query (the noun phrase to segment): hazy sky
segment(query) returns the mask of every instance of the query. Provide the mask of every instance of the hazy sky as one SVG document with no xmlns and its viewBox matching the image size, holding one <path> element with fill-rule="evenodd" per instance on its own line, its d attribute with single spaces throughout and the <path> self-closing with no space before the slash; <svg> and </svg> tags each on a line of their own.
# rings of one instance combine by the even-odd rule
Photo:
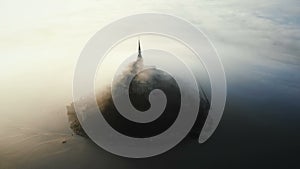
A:
<svg viewBox="0 0 300 169">
<path fill-rule="evenodd" d="M 0 0 L 0 94 L 0 115 L 4 118 L 17 118 L 22 119 L 27 116 L 42 117 L 51 111 L 60 114 L 66 104 L 71 101 L 72 91 L 72 77 L 77 57 L 87 41 L 97 31 L 112 21 L 125 16 L 142 12 L 160 12 L 175 15 L 187 19 L 205 32 L 215 45 L 223 62 L 229 85 L 238 79 L 242 83 L 250 79 L 258 81 L 263 85 L 272 83 L 283 89 L 287 89 L 292 92 L 300 93 L 299 85 L 300 79 L 300 0 L 255 0 L 251 1 L 235 0 L 214 1 L 188 0 L 183 1 L 165 0 L 149 1 L 145 0 L 135 1 L 119 1 L 109 0 L 101 1 L 69 0 L 65 1 L 57 0 L 42 1 L 34 0 L 27 1 L 5 0 Z"/>
</svg>

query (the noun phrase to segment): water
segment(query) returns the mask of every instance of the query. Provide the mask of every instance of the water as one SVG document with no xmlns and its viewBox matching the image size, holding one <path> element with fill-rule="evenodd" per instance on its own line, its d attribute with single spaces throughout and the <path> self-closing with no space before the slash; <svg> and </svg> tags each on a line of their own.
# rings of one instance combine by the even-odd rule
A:
<svg viewBox="0 0 300 169">
<path fill-rule="evenodd" d="M 107 152 L 94 144 L 91 140 L 76 136 L 72 136 L 70 130 L 68 129 L 66 116 L 62 116 L 62 120 L 51 127 L 43 128 L 30 128 L 29 125 L 19 125 L 12 122 L 1 123 L 0 142 L 0 168 L 10 169 L 19 168 L 25 169 L 34 168 L 133 168 L 181 168 L 185 167 L 194 168 L 267 168 L 295 168 L 298 166 L 297 161 L 300 151 L 299 120 L 299 105 L 297 104 L 299 96 L 299 88 L 291 88 L 292 91 L 280 90 L 283 84 L 273 85 L 261 85 L 259 81 L 254 81 L 248 80 L 241 84 L 231 84 L 229 81 L 228 98 L 223 118 L 218 128 L 212 138 L 202 145 L 198 144 L 196 140 L 187 139 L 171 150 L 161 155 L 145 159 L 130 159 L 116 156 Z M 65 145 L 61 142 L 66 139 Z M 256 87 L 259 84 L 260 88 Z"/>
</svg>

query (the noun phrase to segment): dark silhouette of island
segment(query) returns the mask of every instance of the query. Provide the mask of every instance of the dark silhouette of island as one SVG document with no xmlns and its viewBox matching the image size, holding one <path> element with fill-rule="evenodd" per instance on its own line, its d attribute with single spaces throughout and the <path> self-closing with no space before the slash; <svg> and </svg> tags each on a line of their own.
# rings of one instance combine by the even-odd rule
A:
<svg viewBox="0 0 300 169">
<path fill-rule="evenodd" d="M 129 84 L 129 97 L 132 104 L 138 111 L 147 111 L 151 106 L 148 99 L 149 93 L 155 89 L 159 89 L 163 91 L 167 98 L 167 104 L 165 109 L 161 116 L 149 123 L 139 123 L 128 120 L 120 114 L 113 103 L 111 87 L 108 87 L 104 93 L 96 94 L 98 106 L 105 120 L 117 131 L 123 134 L 131 137 L 142 138 L 158 135 L 166 130 L 173 124 L 177 117 L 180 109 L 181 101 L 181 97 L 180 90 L 175 80 L 172 76 L 165 72 L 154 67 L 149 68 L 144 70 L 143 59 L 141 51 L 140 41 L 138 41 L 138 53 L 137 60 L 127 66 L 119 78 L 115 81 L 113 90 L 119 98 L 118 94 L 122 94 L 121 90 L 125 90 L 126 86 L 123 84 Z M 210 108 L 210 103 L 203 89 L 199 86 L 200 103 L 199 112 L 195 123 L 189 135 L 193 138 L 197 138 L 201 131 Z M 72 102 L 71 105 L 67 106 L 67 111 L 70 127 L 75 134 L 85 137 L 88 137 L 80 124 L 75 112 L 74 105 Z"/>
</svg>

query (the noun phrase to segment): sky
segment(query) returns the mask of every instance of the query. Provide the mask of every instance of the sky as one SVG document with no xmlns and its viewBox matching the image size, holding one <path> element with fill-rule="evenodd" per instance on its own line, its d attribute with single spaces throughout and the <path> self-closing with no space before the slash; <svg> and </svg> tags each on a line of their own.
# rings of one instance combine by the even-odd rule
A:
<svg viewBox="0 0 300 169">
<path fill-rule="evenodd" d="M 0 94 L 0 115 L 7 120 L 16 119 L 23 121 L 37 120 L 49 116 L 49 112 L 54 112 L 58 116 L 64 113 L 65 107 L 72 99 L 72 81 L 75 65 L 81 51 L 88 40 L 99 30 L 104 26 L 119 18 L 133 14 L 147 12 L 157 12 L 169 14 L 181 17 L 189 21 L 204 32 L 215 46 L 224 65 L 229 91 L 233 93 L 240 93 L 244 91 L 264 92 L 280 95 L 286 99 L 295 100 L 300 92 L 299 84 L 300 80 L 300 2 L 296 0 L 255 0 L 251 1 L 241 0 L 226 0 L 222 1 L 194 0 L 178 1 L 164 0 L 146 1 L 148 0 L 134 1 L 129 0 L 125 1 L 107 0 L 100 1 L 68 0 L 64 1 L 58 0 L 48 0 L 42 1 L 32 0 L 28 1 L 0 0 Z M 254 83 L 250 87 L 249 83 Z"/>
</svg>

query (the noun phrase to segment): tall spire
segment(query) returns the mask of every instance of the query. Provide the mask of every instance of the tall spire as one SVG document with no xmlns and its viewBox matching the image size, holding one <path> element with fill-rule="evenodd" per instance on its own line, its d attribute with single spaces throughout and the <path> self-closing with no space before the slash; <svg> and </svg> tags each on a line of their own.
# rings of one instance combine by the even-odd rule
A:
<svg viewBox="0 0 300 169">
<path fill-rule="evenodd" d="M 140 42 L 140 38 L 138 41 L 138 58 L 142 58 L 141 51 Z"/>
</svg>

